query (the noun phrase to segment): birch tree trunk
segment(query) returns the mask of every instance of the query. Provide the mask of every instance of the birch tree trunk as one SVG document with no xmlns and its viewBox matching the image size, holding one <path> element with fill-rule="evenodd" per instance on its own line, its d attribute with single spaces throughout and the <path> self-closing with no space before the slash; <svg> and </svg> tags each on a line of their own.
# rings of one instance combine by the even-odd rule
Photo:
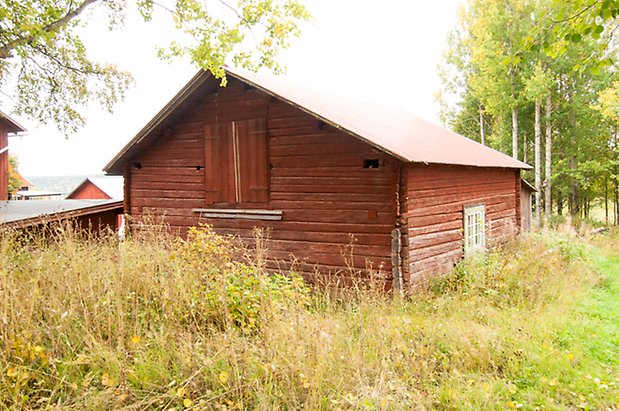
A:
<svg viewBox="0 0 619 411">
<path fill-rule="evenodd" d="M 609 224 L 609 206 L 608 201 L 609 203 L 608 188 L 608 175 L 609 174 L 605 173 L 604 180 L 604 194 L 605 214 L 605 223 L 607 227 Z"/>
<path fill-rule="evenodd" d="M 516 159 L 518 159 L 518 109 L 514 107 L 512 110 L 512 157 Z"/>
<path fill-rule="evenodd" d="M 481 144 L 484 145 L 485 145 L 485 133 L 484 124 L 483 111 L 483 107 L 480 103 L 479 108 L 479 116 L 480 130 L 480 134 Z"/>
<path fill-rule="evenodd" d="M 536 99 L 535 106 L 535 185 L 537 189 L 535 193 L 535 221 L 538 228 L 541 226 L 541 209 L 540 211 L 541 195 L 540 189 L 541 183 L 541 101 Z"/>
<path fill-rule="evenodd" d="M 578 182 L 575 177 L 571 177 L 571 181 L 570 185 L 571 187 L 571 191 L 569 201 L 570 212 L 571 216 L 578 216 L 580 213 L 580 202 L 578 188 Z M 576 172 L 577 166 L 577 160 L 575 155 L 571 155 L 569 163 L 569 167 L 573 174 Z"/>
<path fill-rule="evenodd" d="M 527 163 L 527 143 L 528 145 L 527 138 L 527 134 L 525 131 L 523 134 L 523 160 L 521 160 L 525 163 Z"/>
<path fill-rule="evenodd" d="M 545 164 L 545 180 L 544 184 L 545 204 L 545 220 L 547 224 L 549 221 L 552 209 L 551 183 L 552 151 L 552 126 L 551 122 L 552 106 L 552 101 L 551 94 L 549 94 L 546 99 L 546 119 Z"/>
</svg>

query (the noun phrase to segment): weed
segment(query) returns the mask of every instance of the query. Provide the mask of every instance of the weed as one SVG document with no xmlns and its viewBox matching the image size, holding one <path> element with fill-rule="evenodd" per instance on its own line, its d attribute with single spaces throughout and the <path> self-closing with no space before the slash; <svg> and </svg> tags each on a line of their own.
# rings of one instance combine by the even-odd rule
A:
<svg viewBox="0 0 619 411">
<path fill-rule="evenodd" d="M 78 409 L 136 408 L 141 409 L 531 409 L 614 409 L 619 397 L 617 306 L 619 260 L 599 258 L 599 252 L 575 237 L 550 231 L 523 237 L 487 255 L 462 262 L 451 275 L 434 280 L 429 287 L 403 298 L 386 295 L 370 287 L 360 286 L 347 293 L 311 292 L 298 275 L 266 273 L 264 254 L 237 258 L 246 253 L 233 239 L 216 235 L 206 227 L 192 228 L 185 240 L 173 239 L 155 225 L 144 223 L 142 233 L 120 242 L 112 236 L 91 236 L 65 227 L 49 227 L 45 236 L 3 232 L 0 236 L 0 408 L 25 409 L 53 408 Z M 615 232 L 597 238 L 598 247 L 618 252 Z M 255 239 L 262 254 L 268 245 L 268 232 Z M 593 268 L 597 266 L 606 271 L 604 277 Z"/>
</svg>

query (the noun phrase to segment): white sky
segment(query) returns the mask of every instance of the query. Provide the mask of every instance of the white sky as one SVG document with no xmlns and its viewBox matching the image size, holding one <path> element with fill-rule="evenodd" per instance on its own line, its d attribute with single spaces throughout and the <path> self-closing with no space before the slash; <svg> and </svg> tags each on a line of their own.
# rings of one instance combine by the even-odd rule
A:
<svg viewBox="0 0 619 411">
<path fill-rule="evenodd" d="M 304 0 L 316 20 L 305 27 L 301 38 L 294 40 L 291 48 L 283 54 L 281 61 L 287 68 L 286 78 L 291 82 L 337 94 L 402 108 L 438 124 L 438 105 L 433 99 L 440 86 L 436 68 L 446 47 L 447 34 L 455 24 L 458 7 L 464 0 L 383 0 L 379 2 L 355 0 Z M 126 100 L 117 105 L 113 115 L 94 107 L 88 113 L 87 126 L 67 139 L 52 126 L 42 127 L 27 119 L 14 116 L 29 131 L 26 136 L 9 138 L 10 151 L 18 157 L 21 173 L 27 176 L 90 174 L 100 173 L 103 167 L 174 95 L 198 70 L 183 62 L 167 63 L 156 59 L 155 46 L 165 46 L 170 33 L 159 24 L 145 23 L 131 17 L 122 33 L 109 32 L 96 24 L 89 25 L 85 40 L 93 57 L 98 60 L 114 63 L 134 74 L 137 84 L 128 91 Z"/>
</svg>

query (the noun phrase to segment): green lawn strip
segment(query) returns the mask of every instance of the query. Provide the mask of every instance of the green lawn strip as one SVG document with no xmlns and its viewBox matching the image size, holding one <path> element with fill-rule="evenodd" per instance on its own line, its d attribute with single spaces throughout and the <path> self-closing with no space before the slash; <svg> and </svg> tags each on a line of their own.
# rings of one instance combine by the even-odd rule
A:
<svg viewBox="0 0 619 411">
<path fill-rule="evenodd" d="M 595 265 L 604 277 L 603 282 L 591 292 L 589 297 L 580 305 L 580 310 L 596 327 L 590 329 L 591 333 L 586 344 L 591 347 L 591 353 L 601 361 L 606 362 L 610 366 L 615 367 L 619 366 L 619 255 L 607 255 L 595 260 Z"/>
<path fill-rule="evenodd" d="M 569 393 L 578 396 L 580 407 L 595 409 L 599 407 L 619 406 L 619 255 L 604 253 L 597 249 L 592 249 L 591 259 L 592 263 L 601 275 L 600 283 L 587 292 L 585 296 L 577 302 L 572 318 L 558 336 L 567 346 L 572 348 L 573 366 L 581 372 L 573 376 L 581 379 L 569 383 Z"/>
<path fill-rule="evenodd" d="M 540 310 L 530 310 L 525 307 L 517 306 L 510 310 L 505 307 L 498 309 L 488 307 L 487 326 L 496 333 L 490 344 L 495 347 L 490 362 L 500 365 L 501 371 L 477 370 L 473 367 L 462 370 L 466 385 L 452 375 L 446 376 L 446 380 L 438 388 L 438 405 L 460 409 L 502 409 L 511 408 L 534 409 L 615 409 L 619 404 L 619 256 L 603 254 L 599 249 L 592 247 L 583 247 L 582 254 L 569 257 L 578 260 L 584 259 L 583 269 L 593 266 L 600 275 L 597 283 L 583 284 L 579 292 L 577 282 L 571 285 L 576 288 L 563 291 L 573 295 L 574 300 L 553 301 Z M 468 299 L 458 303 L 465 305 L 470 302 L 471 307 L 462 311 L 471 312 L 482 309 Z M 570 250 L 577 249 L 578 244 L 570 242 L 563 244 Z M 482 325 L 468 324 L 470 328 L 477 329 Z M 467 322 L 471 319 L 466 316 L 462 320 Z"/>
</svg>

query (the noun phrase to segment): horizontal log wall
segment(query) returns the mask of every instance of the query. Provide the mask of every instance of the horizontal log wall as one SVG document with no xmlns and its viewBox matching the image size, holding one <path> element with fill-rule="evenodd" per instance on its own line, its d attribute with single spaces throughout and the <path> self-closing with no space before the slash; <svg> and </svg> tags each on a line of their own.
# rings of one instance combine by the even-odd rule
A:
<svg viewBox="0 0 619 411">
<path fill-rule="evenodd" d="M 133 160 L 125 175 L 128 188 L 125 194 L 128 207 L 134 221 L 138 221 L 147 214 L 162 215 L 173 230 L 185 233 L 187 228 L 201 223 L 212 224 L 220 233 L 237 235 L 249 244 L 253 241 L 253 226 L 271 228 L 268 249 L 270 267 L 288 269 L 291 261 L 295 261 L 294 267 L 308 275 L 338 273 L 338 279 L 348 281 L 355 276 L 368 276 L 380 271 L 387 285 L 390 281 L 391 231 L 395 225 L 395 219 L 398 161 L 366 144 L 313 118 L 304 112 L 230 78 L 228 86 L 217 93 L 207 95 L 158 139 Z M 204 144 L 204 125 L 255 118 L 267 118 L 269 174 L 269 203 L 209 204 L 207 208 L 258 208 L 284 211 L 282 221 L 254 221 L 226 219 L 205 219 L 191 209 L 205 208 Z M 364 159 L 380 159 L 381 167 L 374 169 L 363 168 Z"/>
<path fill-rule="evenodd" d="M 482 204 L 486 206 L 486 238 L 489 245 L 511 238 L 519 231 L 520 207 L 519 172 L 511 169 L 482 168 L 455 166 L 408 164 L 406 172 L 407 182 L 407 211 L 404 215 L 409 235 L 409 281 L 413 283 L 435 275 L 448 272 L 463 256 L 463 214 L 464 206 Z"/>
<path fill-rule="evenodd" d="M 8 193 L 9 175 L 8 171 L 9 165 L 9 154 L 7 150 L 0 154 L 0 201 L 8 200 Z M 6 124 L 2 121 L 0 121 L 0 150 L 8 146 L 7 128 Z"/>
</svg>

